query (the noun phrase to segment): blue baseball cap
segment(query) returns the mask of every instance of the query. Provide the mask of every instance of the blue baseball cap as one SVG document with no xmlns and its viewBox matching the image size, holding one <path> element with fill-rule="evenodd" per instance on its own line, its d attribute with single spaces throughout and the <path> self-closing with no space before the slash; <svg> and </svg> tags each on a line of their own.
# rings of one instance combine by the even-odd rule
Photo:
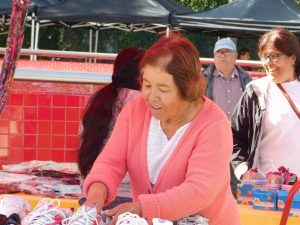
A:
<svg viewBox="0 0 300 225">
<path fill-rule="evenodd" d="M 221 49 L 226 48 L 224 49 L 229 49 L 233 51 L 236 51 L 236 46 L 234 42 L 229 38 L 223 38 L 219 40 L 215 43 L 214 52 L 214 53 Z"/>
</svg>

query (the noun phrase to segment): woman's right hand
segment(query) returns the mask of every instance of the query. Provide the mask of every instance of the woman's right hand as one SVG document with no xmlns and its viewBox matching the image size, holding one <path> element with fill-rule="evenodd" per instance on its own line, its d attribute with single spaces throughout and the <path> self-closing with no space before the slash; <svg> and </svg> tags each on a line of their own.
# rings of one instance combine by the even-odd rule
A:
<svg viewBox="0 0 300 225">
<path fill-rule="evenodd" d="M 107 197 L 107 190 L 106 186 L 102 183 L 101 182 L 97 182 L 90 185 L 86 199 L 87 199 L 85 203 L 83 204 L 92 204 L 96 207 L 98 215 L 99 213 L 99 216 L 104 206 L 104 203 Z"/>
</svg>

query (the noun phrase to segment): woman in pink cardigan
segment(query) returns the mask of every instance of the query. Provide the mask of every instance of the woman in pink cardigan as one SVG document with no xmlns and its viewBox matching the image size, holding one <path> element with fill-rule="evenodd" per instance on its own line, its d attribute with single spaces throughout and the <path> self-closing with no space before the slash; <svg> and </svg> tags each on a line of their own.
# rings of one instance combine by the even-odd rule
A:
<svg viewBox="0 0 300 225">
<path fill-rule="evenodd" d="M 201 66 L 198 52 L 191 42 L 180 36 L 175 35 L 160 39 L 146 51 L 141 64 L 143 78 L 142 95 L 130 101 L 120 113 L 111 136 L 103 150 L 95 162 L 85 181 L 84 190 L 87 197 L 87 203 L 93 203 L 99 212 L 116 197 L 117 189 L 127 170 L 131 180 L 133 202 L 125 203 L 105 212 L 105 214 L 113 217 L 111 224 L 115 224 L 119 215 L 125 212 L 131 212 L 147 219 L 150 225 L 153 218 L 175 221 L 191 215 L 201 215 L 209 219 L 209 225 L 239 225 L 240 223 L 236 204 L 230 189 L 230 180 L 229 163 L 233 147 L 231 129 L 227 118 L 220 108 L 204 96 L 205 83 L 201 73 Z"/>
</svg>

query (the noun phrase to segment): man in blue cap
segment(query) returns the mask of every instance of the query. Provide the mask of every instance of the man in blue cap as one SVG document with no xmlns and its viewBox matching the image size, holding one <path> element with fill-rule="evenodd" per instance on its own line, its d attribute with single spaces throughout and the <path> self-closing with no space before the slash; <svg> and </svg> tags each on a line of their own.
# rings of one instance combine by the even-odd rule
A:
<svg viewBox="0 0 300 225">
<path fill-rule="evenodd" d="M 245 88 L 246 84 L 250 82 L 253 79 L 240 67 L 235 65 L 237 58 L 236 44 L 229 38 L 224 38 L 219 40 L 215 43 L 214 52 L 214 64 L 210 65 L 204 72 L 204 75 L 207 81 L 207 85 L 206 96 L 216 102 L 225 113 L 230 121 L 230 119 L 233 111 Z M 238 181 L 235 176 L 232 168 L 230 165 L 231 177 L 231 187 L 233 195 L 236 197 L 236 190 Z"/>
<path fill-rule="evenodd" d="M 236 44 L 231 39 L 227 38 L 222 38 L 215 43 L 214 52 L 214 64 L 210 65 L 204 72 L 204 75 L 207 80 L 207 87 L 206 96 L 216 102 L 223 110 L 226 114 L 229 119 L 241 95 L 245 88 L 246 84 L 250 82 L 253 79 L 240 67 L 235 65 L 237 58 Z"/>
</svg>

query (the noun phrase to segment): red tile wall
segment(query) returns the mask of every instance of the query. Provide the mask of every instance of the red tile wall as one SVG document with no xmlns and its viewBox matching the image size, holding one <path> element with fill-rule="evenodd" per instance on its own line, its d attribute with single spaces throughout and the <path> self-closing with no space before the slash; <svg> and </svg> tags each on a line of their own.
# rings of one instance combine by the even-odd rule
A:
<svg viewBox="0 0 300 225">
<path fill-rule="evenodd" d="M 7 103 L 0 115 L 0 165 L 11 163 L 18 163 L 31 160 L 51 160 L 59 162 L 75 162 L 77 154 L 79 125 L 81 120 L 85 105 L 92 93 L 104 85 L 51 82 L 25 81 L 15 80 L 12 87 Z"/>
</svg>

